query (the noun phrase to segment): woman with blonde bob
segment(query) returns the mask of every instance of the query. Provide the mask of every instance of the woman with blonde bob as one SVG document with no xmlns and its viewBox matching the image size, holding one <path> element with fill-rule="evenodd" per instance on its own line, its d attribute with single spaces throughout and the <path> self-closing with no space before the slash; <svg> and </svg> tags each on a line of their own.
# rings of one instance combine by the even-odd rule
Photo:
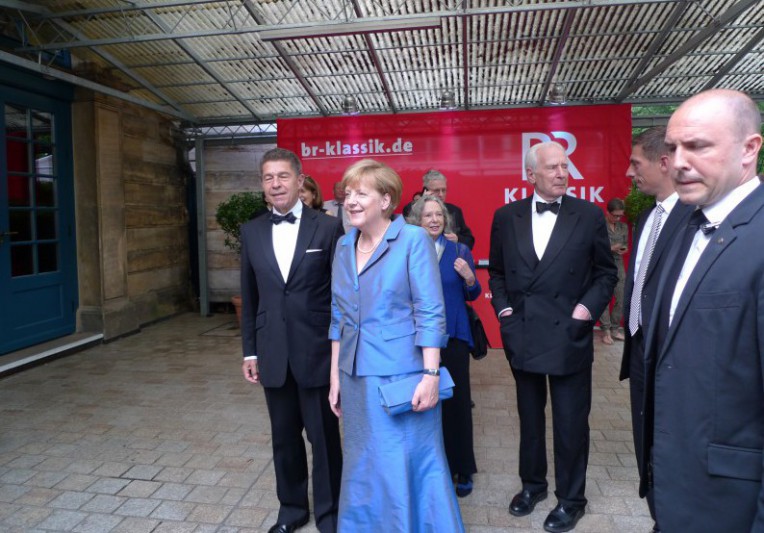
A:
<svg viewBox="0 0 764 533">
<path fill-rule="evenodd" d="M 383 163 L 365 158 L 346 169 L 342 182 L 346 197 L 344 205 L 353 228 L 337 243 L 332 276 L 332 318 L 329 336 L 333 340 L 329 401 L 334 414 L 344 417 L 344 459 L 339 510 L 339 531 L 459 532 L 464 530 L 444 451 L 439 396 L 439 378 L 440 348 L 447 343 L 444 302 L 440 283 L 438 262 L 433 242 L 422 228 L 405 224 L 403 217 L 392 215 L 402 194 L 402 183 L 396 172 Z M 388 414 L 380 402 L 380 386 L 411 376 L 421 376 L 411 399 L 411 410 L 398 414 Z"/>
</svg>

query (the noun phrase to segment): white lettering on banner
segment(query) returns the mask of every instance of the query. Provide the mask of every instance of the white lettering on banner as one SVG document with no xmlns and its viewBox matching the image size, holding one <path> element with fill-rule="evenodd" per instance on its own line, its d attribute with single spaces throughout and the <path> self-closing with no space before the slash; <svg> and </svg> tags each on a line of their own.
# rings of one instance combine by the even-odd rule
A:
<svg viewBox="0 0 764 533">
<path fill-rule="evenodd" d="M 414 150 L 413 142 L 399 137 L 389 145 L 377 138 L 373 138 L 357 143 L 349 143 L 338 140 L 315 144 L 300 142 L 300 154 L 303 159 L 321 159 L 342 158 L 350 156 L 383 156 L 412 155 Z"/>
<path fill-rule="evenodd" d="M 579 198 L 593 202 L 605 203 L 600 193 L 604 192 L 604 186 L 582 186 L 578 187 L 567 187 L 566 194 L 573 197 Z M 528 187 L 521 188 L 504 188 L 504 202 L 505 204 L 526 198 L 533 194 L 533 189 Z"/>
<path fill-rule="evenodd" d="M 577 146 L 577 139 L 572 133 L 561 131 L 552 131 L 550 136 L 545 133 L 539 132 L 522 132 L 522 141 L 523 181 L 527 180 L 525 173 L 524 165 L 526 154 L 532 145 L 531 141 L 547 142 L 564 140 L 560 144 L 565 148 L 565 152 L 568 157 L 568 168 L 570 176 L 576 180 L 580 180 L 584 178 L 571 159 L 571 155 L 575 150 Z"/>
</svg>

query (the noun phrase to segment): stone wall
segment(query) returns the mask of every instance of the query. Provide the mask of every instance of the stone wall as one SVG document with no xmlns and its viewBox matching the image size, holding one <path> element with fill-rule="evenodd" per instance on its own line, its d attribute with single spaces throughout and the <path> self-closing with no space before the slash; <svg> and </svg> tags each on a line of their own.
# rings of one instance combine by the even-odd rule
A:
<svg viewBox="0 0 764 533">
<path fill-rule="evenodd" d="M 276 144 L 251 144 L 243 145 L 207 146 L 204 153 L 205 171 L 205 197 L 209 302 L 228 302 L 232 296 L 239 294 L 239 256 L 224 246 L 224 236 L 215 219 L 216 206 L 232 194 L 245 191 L 261 191 L 262 187 L 259 172 L 259 162 L 263 154 Z"/>
<path fill-rule="evenodd" d="M 73 116 L 74 163 L 80 299 L 78 330 L 102 331 L 107 339 L 137 330 L 141 325 L 190 309 L 192 305 L 189 270 L 188 214 L 186 207 L 186 179 L 178 162 L 174 122 L 155 112 L 126 102 L 78 89 Z"/>
</svg>

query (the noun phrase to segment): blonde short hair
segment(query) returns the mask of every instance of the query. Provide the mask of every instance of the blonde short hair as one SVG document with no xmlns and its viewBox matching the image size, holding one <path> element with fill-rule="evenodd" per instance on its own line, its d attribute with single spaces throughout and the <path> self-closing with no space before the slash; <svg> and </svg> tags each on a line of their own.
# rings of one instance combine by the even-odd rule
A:
<svg viewBox="0 0 764 533">
<path fill-rule="evenodd" d="M 345 189 L 350 186 L 357 186 L 364 178 L 368 178 L 370 183 L 374 189 L 382 195 L 388 194 L 391 201 L 389 206 L 383 213 L 385 217 L 390 218 L 393 212 L 400 202 L 403 187 L 402 182 L 399 176 L 392 168 L 385 164 L 372 159 L 364 159 L 355 163 L 346 169 L 342 179 L 342 188 Z"/>
</svg>

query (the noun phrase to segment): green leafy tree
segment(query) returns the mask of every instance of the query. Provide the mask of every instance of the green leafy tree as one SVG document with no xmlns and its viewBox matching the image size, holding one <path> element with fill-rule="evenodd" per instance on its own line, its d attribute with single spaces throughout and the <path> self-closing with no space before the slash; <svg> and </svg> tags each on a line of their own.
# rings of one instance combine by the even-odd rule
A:
<svg viewBox="0 0 764 533">
<path fill-rule="evenodd" d="M 255 193 L 251 192 L 243 192 L 234 194 L 217 206 L 216 215 L 216 220 L 225 234 L 225 238 L 224 245 L 238 254 L 241 250 L 240 235 L 240 226 L 266 210 L 267 206 L 262 192 Z"/>
</svg>

